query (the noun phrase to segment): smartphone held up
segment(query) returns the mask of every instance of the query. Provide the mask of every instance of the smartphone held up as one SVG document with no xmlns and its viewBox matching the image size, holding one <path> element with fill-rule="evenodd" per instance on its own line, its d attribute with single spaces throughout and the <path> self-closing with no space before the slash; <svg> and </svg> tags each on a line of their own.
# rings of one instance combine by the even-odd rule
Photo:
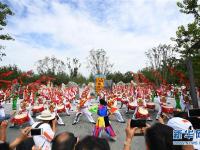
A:
<svg viewBox="0 0 200 150">
<path fill-rule="evenodd" d="M 32 128 L 30 132 L 31 136 L 35 136 L 42 135 L 42 129 L 40 128 L 34 128 L 33 130 Z"/>
<path fill-rule="evenodd" d="M 138 128 L 135 133 L 134 135 L 137 136 L 143 136 L 144 135 L 143 128 L 147 127 L 146 126 L 146 120 L 142 119 L 131 119 L 130 126 L 132 128 L 137 127 Z"/>
<path fill-rule="evenodd" d="M 130 123 L 131 128 L 138 127 L 139 128 L 146 127 L 146 120 L 144 119 L 131 119 L 131 125 Z"/>
</svg>

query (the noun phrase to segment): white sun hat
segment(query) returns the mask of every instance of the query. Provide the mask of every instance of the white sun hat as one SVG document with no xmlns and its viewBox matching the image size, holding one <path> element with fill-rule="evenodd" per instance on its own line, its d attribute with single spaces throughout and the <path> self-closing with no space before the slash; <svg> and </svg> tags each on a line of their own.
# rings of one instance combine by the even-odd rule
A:
<svg viewBox="0 0 200 150">
<path fill-rule="evenodd" d="M 55 118 L 55 114 L 50 112 L 49 110 L 45 110 L 40 113 L 42 114 L 36 117 L 36 118 L 40 120 L 44 120 L 48 121 L 49 120 L 53 120 Z"/>
<path fill-rule="evenodd" d="M 167 125 L 171 127 L 175 130 L 184 130 L 193 129 L 193 127 L 190 121 L 187 120 L 179 117 L 175 117 L 171 119 L 170 119 L 167 124 Z"/>
<path fill-rule="evenodd" d="M 179 117 L 175 117 L 171 119 L 170 119 L 167 124 L 167 125 L 171 127 L 175 130 L 189 130 L 187 129 L 193 130 L 193 127 L 190 121 L 187 120 Z M 198 143 L 200 142 L 200 139 L 195 137 L 197 136 L 194 134 L 193 142 Z M 198 149 L 196 150 L 200 150 L 200 145 L 198 144 L 194 144 L 193 146 L 195 150 Z"/>
</svg>

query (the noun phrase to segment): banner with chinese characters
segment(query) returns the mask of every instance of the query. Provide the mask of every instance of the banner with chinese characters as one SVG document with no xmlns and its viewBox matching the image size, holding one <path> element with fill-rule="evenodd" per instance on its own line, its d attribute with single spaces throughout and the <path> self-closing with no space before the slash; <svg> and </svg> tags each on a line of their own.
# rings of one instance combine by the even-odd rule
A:
<svg viewBox="0 0 200 150">
<path fill-rule="evenodd" d="M 95 78 L 95 90 L 97 94 L 99 91 L 100 91 L 104 88 L 105 76 L 103 75 L 96 75 Z"/>
</svg>

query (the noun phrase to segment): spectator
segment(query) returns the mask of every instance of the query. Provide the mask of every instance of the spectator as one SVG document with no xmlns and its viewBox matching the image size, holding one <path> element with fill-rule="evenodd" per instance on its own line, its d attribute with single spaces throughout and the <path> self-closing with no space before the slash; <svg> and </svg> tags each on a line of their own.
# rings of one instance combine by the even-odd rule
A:
<svg viewBox="0 0 200 150">
<path fill-rule="evenodd" d="M 8 123 L 7 121 L 3 121 L 1 122 L 0 131 L 0 142 L 2 143 L 6 142 L 6 131 Z"/>
<path fill-rule="evenodd" d="M 36 118 L 40 120 L 40 122 L 35 122 L 32 126 L 32 128 L 41 128 L 43 132 L 42 131 L 42 135 L 34 136 L 33 139 L 36 147 L 41 147 L 42 149 L 43 150 L 51 150 L 51 143 L 54 137 L 55 133 L 57 129 L 56 124 L 57 126 L 57 120 L 56 122 L 55 114 L 51 114 L 51 112 L 47 110 L 45 110 L 41 113 L 42 114 L 36 117 Z"/>
<path fill-rule="evenodd" d="M 8 124 L 7 121 L 2 121 L 2 122 L 0 126 L 0 150 L 9 150 L 9 145 L 10 144 L 6 143 L 6 129 Z"/>
<path fill-rule="evenodd" d="M 147 128 L 147 129 L 145 133 L 145 141 L 147 146 L 149 150 L 173 150 L 177 149 L 173 144 L 173 129 L 170 127 L 166 125 L 158 123 L 157 123 L 152 126 L 153 127 Z"/>
<path fill-rule="evenodd" d="M 10 142 L 10 146 L 9 146 L 11 150 L 15 149 L 16 147 L 29 137 L 29 134 L 31 130 L 31 127 L 27 127 L 21 130 L 21 132 L 20 136 L 18 136 L 11 144 Z M 32 145 L 31 146 L 32 148 Z"/>
<path fill-rule="evenodd" d="M 110 150 L 110 147 L 108 143 L 105 139 L 92 136 L 86 136 L 85 138 L 78 142 L 75 148 L 75 150 Z"/>
<path fill-rule="evenodd" d="M 15 139 L 10 145 L 6 142 L 6 133 L 7 125 L 8 125 L 7 121 L 3 121 L 1 124 L 0 129 L 0 150 L 9 150 L 9 149 L 11 150 L 16 148 L 16 146 L 17 146 L 28 137 L 28 135 L 31 129 L 31 127 L 26 127 L 25 129 L 21 130 L 21 132 L 20 136 Z"/>
<path fill-rule="evenodd" d="M 181 130 L 185 131 L 186 130 L 193 130 L 193 127 L 190 121 L 187 120 L 179 117 L 175 117 L 171 119 L 167 122 L 167 125 L 171 127 L 175 130 Z M 199 149 L 200 148 L 196 145 L 195 144 L 193 148 L 193 145 L 184 145 L 183 144 L 182 149 L 193 150 L 195 147 L 195 149 Z M 192 140 L 196 141 L 198 139 L 192 139 L 194 138 L 190 139 L 184 138 L 184 134 L 182 134 L 182 139 L 179 140 L 184 141 L 192 141 Z"/>
<path fill-rule="evenodd" d="M 131 120 L 128 120 L 126 129 L 125 130 L 126 134 L 126 138 L 124 144 L 124 150 L 131 150 L 131 143 L 134 136 L 135 132 L 137 128 L 138 127 L 131 128 L 130 125 Z"/>
<path fill-rule="evenodd" d="M 157 123 L 150 127 L 147 127 L 145 131 L 145 137 L 146 149 L 149 150 L 178 150 L 178 147 L 173 146 L 173 137 L 172 132 L 173 134 L 173 129 L 170 127 L 166 125 L 159 123 Z M 131 144 L 132 140 L 134 137 L 135 131 L 137 130 L 136 126 L 135 128 L 131 128 L 130 125 L 130 121 L 132 120 L 129 120 L 127 124 L 127 126 L 125 130 L 126 132 L 126 139 L 124 145 L 124 150 L 131 150 Z"/>
<path fill-rule="evenodd" d="M 74 150 L 75 144 L 76 146 L 77 140 L 78 138 L 73 135 L 75 134 L 67 132 L 63 132 L 59 134 L 54 138 L 54 140 L 52 142 L 52 150 Z"/>
<path fill-rule="evenodd" d="M 3 104 L 6 103 L 2 100 L 0 100 L 0 122 L 2 122 L 2 121 L 10 119 L 10 115 L 5 113 L 5 108 L 4 110 Z"/>
</svg>

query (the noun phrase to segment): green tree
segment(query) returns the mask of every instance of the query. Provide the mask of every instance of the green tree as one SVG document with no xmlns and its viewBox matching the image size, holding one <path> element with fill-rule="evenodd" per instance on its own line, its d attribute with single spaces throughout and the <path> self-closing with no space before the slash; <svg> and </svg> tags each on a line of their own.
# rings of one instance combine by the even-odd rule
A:
<svg viewBox="0 0 200 150">
<path fill-rule="evenodd" d="M 83 83 L 87 83 L 87 81 L 86 76 L 85 78 L 82 74 L 78 73 L 80 74 L 77 74 L 77 76 L 69 79 L 71 80 L 69 81 L 72 81 L 80 85 L 85 84 Z"/>
<path fill-rule="evenodd" d="M 152 72 L 152 69 L 148 67 L 144 68 L 141 70 L 141 72 L 150 82 L 155 83 L 156 81 L 156 79 Z"/>
<path fill-rule="evenodd" d="M 181 12 L 187 14 L 191 14 L 194 16 L 194 20 L 193 22 L 188 24 L 186 27 L 184 26 L 183 25 L 178 27 L 178 29 L 176 33 L 176 38 L 172 38 L 172 40 L 176 42 L 177 46 L 177 53 L 178 51 L 181 55 L 181 57 L 185 60 L 186 68 L 187 66 L 188 75 L 190 83 L 190 88 L 193 105 L 194 108 L 198 108 L 198 103 L 197 96 L 195 88 L 195 86 L 192 62 L 192 58 L 198 56 L 200 53 L 200 48 L 199 50 L 200 42 L 200 20 L 199 11 L 200 5 L 198 5 L 198 0 L 183 0 L 183 2 L 178 2 L 177 4 L 180 9 Z"/>
<path fill-rule="evenodd" d="M 89 80 L 86 82 L 90 83 L 88 82 L 94 82 L 95 79 L 93 75 L 91 74 L 90 74 L 87 80 Z"/>
<path fill-rule="evenodd" d="M 134 80 L 132 75 L 130 71 L 129 71 L 125 73 L 124 72 L 123 79 L 124 84 L 125 83 L 129 83 L 133 80 Z"/>
<path fill-rule="evenodd" d="M 164 79 L 167 79 L 169 75 L 167 68 L 168 65 L 172 65 L 172 61 L 174 58 L 174 53 L 176 48 L 171 46 L 171 45 L 164 44 L 160 44 L 156 47 L 154 47 L 145 52 L 146 56 L 147 57 L 150 64 L 150 70 L 152 69 L 156 71 L 159 71 Z M 155 78 L 155 81 L 158 86 L 160 83 L 159 79 L 157 78 Z"/>
<path fill-rule="evenodd" d="M 123 82 L 124 80 L 124 74 L 123 74 L 119 71 L 116 72 L 107 74 L 106 78 L 109 80 L 113 80 L 114 83 L 117 83 L 121 81 Z"/>
<path fill-rule="evenodd" d="M 54 80 L 53 81 L 54 85 L 61 85 L 62 83 L 67 84 L 68 83 L 70 79 L 68 75 L 64 72 L 60 72 L 56 74 L 57 75 L 50 76 L 56 79 Z"/>
<path fill-rule="evenodd" d="M 7 17 L 10 15 L 14 15 L 14 14 L 10 8 L 5 4 L 4 5 L 1 1 L 0 4 L 0 32 L 1 30 L 0 36 L 0 40 L 15 40 L 8 34 L 6 34 L 2 33 L 2 29 L 3 31 L 4 29 L 7 24 Z M 0 45 L 0 61 L 2 61 L 2 57 L 5 56 L 7 55 L 1 50 L 3 50 L 6 48 L 4 46 Z"/>
</svg>

